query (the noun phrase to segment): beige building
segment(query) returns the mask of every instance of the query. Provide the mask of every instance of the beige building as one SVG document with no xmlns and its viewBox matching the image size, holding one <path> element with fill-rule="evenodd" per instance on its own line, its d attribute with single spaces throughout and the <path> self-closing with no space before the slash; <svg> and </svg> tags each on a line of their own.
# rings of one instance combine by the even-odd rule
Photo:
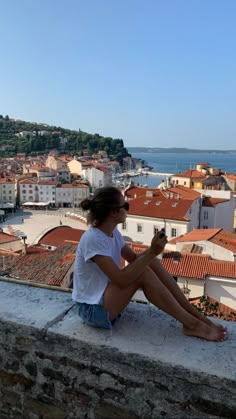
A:
<svg viewBox="0 0 236 419">
<path fill-rule="evenodd" d="M 179 185 L 194 189 L 202 189 L 203 187 L 203 182 L 206 178 L 205 174 L 202 173 L 202 172 L 195 169 L 188 169 L 190 170 L 181 173 L 172 175 L 171 177 L 171 181 L 175 187 L 176 186 Z"/>
</svg>

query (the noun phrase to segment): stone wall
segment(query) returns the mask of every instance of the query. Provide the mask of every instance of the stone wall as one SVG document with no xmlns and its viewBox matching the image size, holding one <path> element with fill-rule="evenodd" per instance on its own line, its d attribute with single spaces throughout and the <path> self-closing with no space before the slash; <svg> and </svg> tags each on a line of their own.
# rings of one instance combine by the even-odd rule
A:
<svg viewBox="0 0 236 419">
<path fill-rule="evenodd" d="M 81 323 L 68 293 L 34 288 L 0 281 L 0 418 L 35 419 L 98 418 L 98 419 L 127 418 L 230 418 L 236 418 L 235 335 L 235 325 L 230 324 L 230 337 L 228 342 L 220 343 L 204 342 L 198 339 L 183 337 L 178 323 L 151 307 L 141 304 L 132 303 L 112 332 L 89 328 Z"/>
</svg>

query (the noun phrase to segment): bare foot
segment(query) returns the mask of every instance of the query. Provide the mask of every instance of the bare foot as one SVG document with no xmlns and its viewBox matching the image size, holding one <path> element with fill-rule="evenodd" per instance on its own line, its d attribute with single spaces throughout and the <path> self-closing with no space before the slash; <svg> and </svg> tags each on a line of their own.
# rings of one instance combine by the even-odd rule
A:
<svg viewBox="0 0 236 419">
<path fill-rule="evenodd" d="M 198 321 L 195 327 L 194 327 L 190 329 L 184 326 L 183 327 L 183 331 L 185 335 L 197 337 L 210 341 L 222 341 L 226 340 L 227 336 L 226 332 L 225 331 L 213 326 L 214 325 L 209 325 L 204 322 Z"/>
<path fill-rule="evenodd" d="M 220 324 L 215 323 L 208 318 L 209 317 L 204 316 L 203 315 L 201 319 L 198 320 L 200 320 L 206 324 L 210 326 L 212 326 L 222 331 L 227 331 L 227 327 L 223 326 Z"/>
</svg>

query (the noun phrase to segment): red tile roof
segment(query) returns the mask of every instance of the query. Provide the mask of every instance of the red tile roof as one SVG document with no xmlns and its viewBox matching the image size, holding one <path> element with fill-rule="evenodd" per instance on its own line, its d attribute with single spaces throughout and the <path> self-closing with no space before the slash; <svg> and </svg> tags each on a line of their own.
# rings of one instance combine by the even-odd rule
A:
<svg viewBox="0 0 236 419">
<path fill-rule="evenodd" d="M 213 276 L 225 278 L 232 278 L 236 280 L 236 263 L 234 262 L 215 260 L 211 259 L 209 255 L 203 255 L 187 253 L 171 252 L 166 251 L 163 255 L 162 261 L 161 261 L 163 265 L 170 274 L 174 276 L 179 276 L 189 278 L 203 279 L 209 276 Z M 179 261 L 175 261 L 178 257 Z"/>
<path fill-rule="evenodd" d="M 180 200 L 172 199 L 166 199 L 163 194 L 162 197 L 142 197 L 135 199 L 129 201 L 130 204 L 129 215 L 136 215 L 146 217 L 169 219 L 183 221 L 190 221 L 186 216 L 187 212 L 193 203 L 189 200 L 185 200 L 179 199 Z"/>
<path fill-rule="evenodd" d="M 148 196 L 148 194 L 158 197 L 163 198 L 163 194 L 161 190 L 157 188 L 149 188 L 132 186 L 126 191 L 126 196 L 130 199 L 138 198 L 144 196 Z"/>
<path fill-rule="evenodd" d="M 58 181 L 38 181 L 38 183 L 36 184 L 41 185 L 50 185 L 54 186 L 58 185 Z"/>
<path fill-rule="evenodd" d="M 21 240 L 17 237 L 11 234 L 6 233 L 2 232 L 0 232 L 0 245 L 6 243 L 15 241 L 19 241 Z"/>
<path fill-rule="evenodd" d="M 210 239 L 211 242 L 235 253 L 236 255 L 236 234 L 226 230 L 222 229 L 220 229 L 220 231 L 214 236 Z"/>
<path fill-rule="evenodd" d="M 213 276 L 221 278 L 227 278 L 236 279 L 236 263 L 227 261 L 217 260 L 211 259 L 210 255 L 204 255 L 200 254 L 179 252 L 165 251 L 161 260 L 160 261 L 167 271 L 173 276 L 183 277 L 188 278 L 194 278 L 197 280 L 202 280 L 209 276 Z M 148 246 L 135 243 L 128 243 L 137 254 L 145 250 Z"/>
<path fill-rule="evenodd" d="M 179 237 L 175 238 L 175 243 L 182 242 L 208 241 L 222 247 L 235 253 L 236 255 L 236 234 L 221 228 L 217 228 L 219 229 L 196 229 L 191 231 L 191 232 Z M 170 242 L 173 243 L 173 241 Z"/>
<path fill-rule="evenodd" d="M 217 228 L 215 229 L 195 229 L 188 233 L 179 237 L 175 238 L 175 242 L 185 242 L 196 241 L 209 240 L 213 237 L 220 231 L 221 231 L 221 228 Z"/>
<path fill-rule="evenodd" d="M 32 179 L 22 179 L 24 180 L 20 180 L 19 183 L 20 184 L 37 184 L 37 181 Z"/>
<path fill-rule="evenodd" d="M 58 186 L 62 188 L 68 188 L 66 189 L 73 188 L 88 188 L 88 185 L 83 184 L 79 183 L 80 184 L 62 184 Z"/>
<path fill-rule="evenodd" d="M 0 178 L 0 183 L 3 184 L 15 184 L 15 181 L 12 179 L 4 178 Z"/>
<path fill-rule="evenodd" d="M 57 247 L 61 245 L 67 240 L 71 241 L 76 242 L 78 243 L 85 230 L 75 229 L 70 227 L 64 226 L 60 226 L 53 229 L 48 232 L 40 239 L 39 244 L 42 245 L 56 246 Z"/>
<path fill-rule="evenodd" d="M 176 199 L 179 195 L 181 198 L 194 200 L 200 198 L 201 196 L 202 195 L 198 192 L 185 186 L 177 185 L 174 187 L 168 188 L 164 190 L 162 190 L 163 194 L 167 197 L 172 193 Z"/>
<path fill-rule="evenodd" d="M 39 252 L 23 255 L 22 254 L 18 256 L 6 255 L 4 261 L 6 270 L 10 276 L 37 283 L 45 284 L 49 285 L 60 286 L 66 274 L 73 264 L 74 262 L 77 243 L 66 242 L 54 251 Z"/>
<path fill-rule="evenodd" d="M 202 173 L 201 172 L 194 169 L 190 169 L 184 172 L 172 175 L 172 177 L 179 177 L 190 178 L 190 179 L 194 178 L 198 179 L 200 178 L 202 179 L 207 177 Z"/>
<path fill-rule="evenodd" d="M 203 200 L 202 206 L 207 207 L 214 207 L 219 204 L 221 203 L 228 202 L 229 202 L 229 199 L 216 198 L 210 197 L 205 197 Z"/>
<path fill-rule="evenodd" d="M 229 180 L 236 181 L 236 174 L 227 174 L 226 172 L 225 177 L 229 179 Z"/>
</svg>

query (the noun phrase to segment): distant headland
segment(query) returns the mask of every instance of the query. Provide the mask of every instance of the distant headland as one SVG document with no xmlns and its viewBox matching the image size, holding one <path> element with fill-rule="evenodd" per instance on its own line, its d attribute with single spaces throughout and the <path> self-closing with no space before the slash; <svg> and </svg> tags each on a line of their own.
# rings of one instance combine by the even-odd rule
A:
<svg viewBox="0 0 236 419">
<path fill-rule="evenodd" d="M 236 150 L 213 150 L 199 149 L 179 148 L 174 148 L 176 147 L 170 148 L 149 147 L 132 147 L 126 146 L 126 147 L 130 153 L 182 153 L 180 154 L 187 153 L 202 153 L 223 154 L 236 154 Z"/>
</svg>

